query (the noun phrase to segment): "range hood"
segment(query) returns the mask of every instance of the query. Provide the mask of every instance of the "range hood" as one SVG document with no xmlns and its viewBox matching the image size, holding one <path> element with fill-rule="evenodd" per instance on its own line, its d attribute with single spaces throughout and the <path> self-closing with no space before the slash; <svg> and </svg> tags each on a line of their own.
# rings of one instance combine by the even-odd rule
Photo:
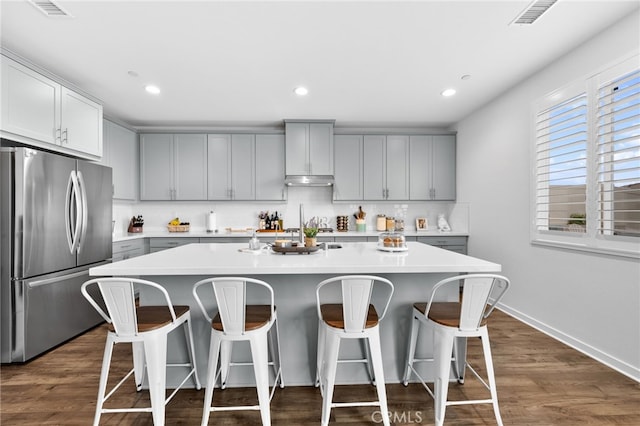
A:
<svg viewBox="0 0 640 426">
<path fill-rule="evenodd" d="M 334 184 L 334 177 L 329 175 L 287 175 L 285 178 L 285 185 L 290 186 L 324 187 L 331 186 Z"/>
</svg>

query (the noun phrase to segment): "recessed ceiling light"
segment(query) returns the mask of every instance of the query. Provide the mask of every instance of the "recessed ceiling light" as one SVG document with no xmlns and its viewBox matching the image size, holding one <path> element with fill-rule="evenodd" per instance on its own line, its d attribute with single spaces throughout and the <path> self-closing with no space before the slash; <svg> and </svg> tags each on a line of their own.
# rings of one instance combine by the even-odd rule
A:
<svg viewBox="0 0 640 426">
<path fill-rule="evenodd" d="M 300 86 L 301 87 L 297 87 L 294 89 L 294 93 L 299 96 L 304 96 L 308 94 L 308 92 L 307 88 Z"/>
<path fill-rule="evenodd" d="M 450 97 L 456 94 L 456 90 L 452 88 L 447 88 L 449 89 L 446 89 L 440 94 L 445 97 Z"/>
<path fill-rule="evenodd" d="M 155 94 L 156 95 L 160 93 L 160 88 L 154 85 L 146 85 L 145 88 L 146 91 L 151 94 Z"/>
<path fill-rule="evenodd" d="M 137 72 L 132 70 L 129 70 L 127 74 L 132 77 L 137 77 L 139 76 Z"/>
</svg>

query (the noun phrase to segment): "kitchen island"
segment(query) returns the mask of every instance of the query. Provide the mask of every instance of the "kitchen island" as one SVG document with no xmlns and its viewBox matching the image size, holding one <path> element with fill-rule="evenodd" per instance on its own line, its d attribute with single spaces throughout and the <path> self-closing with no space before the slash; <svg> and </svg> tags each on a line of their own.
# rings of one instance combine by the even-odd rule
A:
<svg viewBox="0 0 640 426">
<path fill-rule="evenodd" d="M 385 376 L 387 383 L 399 383 L 402 379 L 413 302 L 426 300 L 434 284 L 443 278 L 462 273 L 493 273 L 501 271 L 501 265 L 487 261 L 415 242 L 407 242 L 408 250 L 403 252 L 378 251 L 376 243 L 341 243 L 341 248 L 317 251 L 311 254 L 277 254 L 266 248 L 256 252 L 246 252 L 247 244 L 190 244 L 90 269 L 91 276 L 135 276 L 157 282 L 166 288 L 175 304 L 190 305 L 192 310 L 196 357 L 200 376 L 203 383 L 206 372 L 210 332 L 209 326 L 197 307 L 191 291 L 194 283 L 205 278 L 219 276 L 244 276 L 265 280 L 274 288 L 278 317 L 282 363 L 285 385 L 310 385 L 314 382 L 318 323 L 315 301 L 315 285 L 328 277 L 351 274 L 371 274 L 386 277 L 394 283 L 395 291 L 386 316 L 380 326 Z M 367 383 L 368 379 L 366 368 L 353 365 L 339 369 L 340 383 Z M 229 386 L 253 384 L 251 368 L 239 367 L 231 370 Z M 168 360 L 184 355 L 182 336 L 172 336 Z M 341 350 L 341 357 L 362 357 L 362 347 L 356 342 L 348 342 Z M 431 354 L 431 337 L 426 333 L 421 339 L 417 354 Z M 234 360 L 248 360 L 249 347 L 238 346 L 234 351 Z M 153 294 L 140 293 L 141 305 L 161 302 Z M 454 289 L 443 297 L 448 300 L 455 300 L 459 294 Z M 175 383 L 169 374 L 167 378 L 168 387 Z M 426 365 L 425 376 L 430 377 L 430 370 Z M 209 308 L 214 309 L 212 300 L 208 300 Z"/>
</svg>

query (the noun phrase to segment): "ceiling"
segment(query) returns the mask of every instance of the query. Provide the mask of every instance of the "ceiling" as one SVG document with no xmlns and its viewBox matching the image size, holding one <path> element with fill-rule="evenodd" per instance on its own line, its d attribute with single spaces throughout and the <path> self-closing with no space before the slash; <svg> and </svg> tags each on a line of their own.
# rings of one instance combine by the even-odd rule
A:
<svg viewBox="0 0 640 426">
<path fill-rule="evenodd" d="M 255 1 L 57 1 L 73 18 L 49 18 L 25 0 L 1 1 L 1 46 L 69 82 L 101 101 L 107 116 L 137 128 L 245 126 L 249 125 L 272 126 L 281 124 L 283 119 L 336 119 L 336 126 L 424 127 L 447 128 L 529 76 L 639 8 L 640 0 L 560 0 L 532 25 L 508 25 L 530 4 L 530 0 L 488 1 Z M 150 95 L 142 88 L 151 82 L 161 88 L 160 95 Z M 304 98 L 293 94 L 293 88 L 303 85 L 310 91 Z M 458 91 L 454 97 L 444 98 L 440 93 L 451 86 Z"/>
</svg>

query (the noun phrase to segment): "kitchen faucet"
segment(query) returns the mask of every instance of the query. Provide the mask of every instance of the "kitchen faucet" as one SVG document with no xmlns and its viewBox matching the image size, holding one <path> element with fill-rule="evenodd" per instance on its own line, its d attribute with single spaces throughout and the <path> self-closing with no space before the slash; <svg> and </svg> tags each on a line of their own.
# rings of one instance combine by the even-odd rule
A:
<svg viewBox="0 0 640 426">
<path fill-rule="evenodd" d="M 301 203 L 299 207 L 299 217 L 300 225 L 299 240 L 300 244 L 304 245 L 304 213 L 303 204 Z"/>
</svg>

